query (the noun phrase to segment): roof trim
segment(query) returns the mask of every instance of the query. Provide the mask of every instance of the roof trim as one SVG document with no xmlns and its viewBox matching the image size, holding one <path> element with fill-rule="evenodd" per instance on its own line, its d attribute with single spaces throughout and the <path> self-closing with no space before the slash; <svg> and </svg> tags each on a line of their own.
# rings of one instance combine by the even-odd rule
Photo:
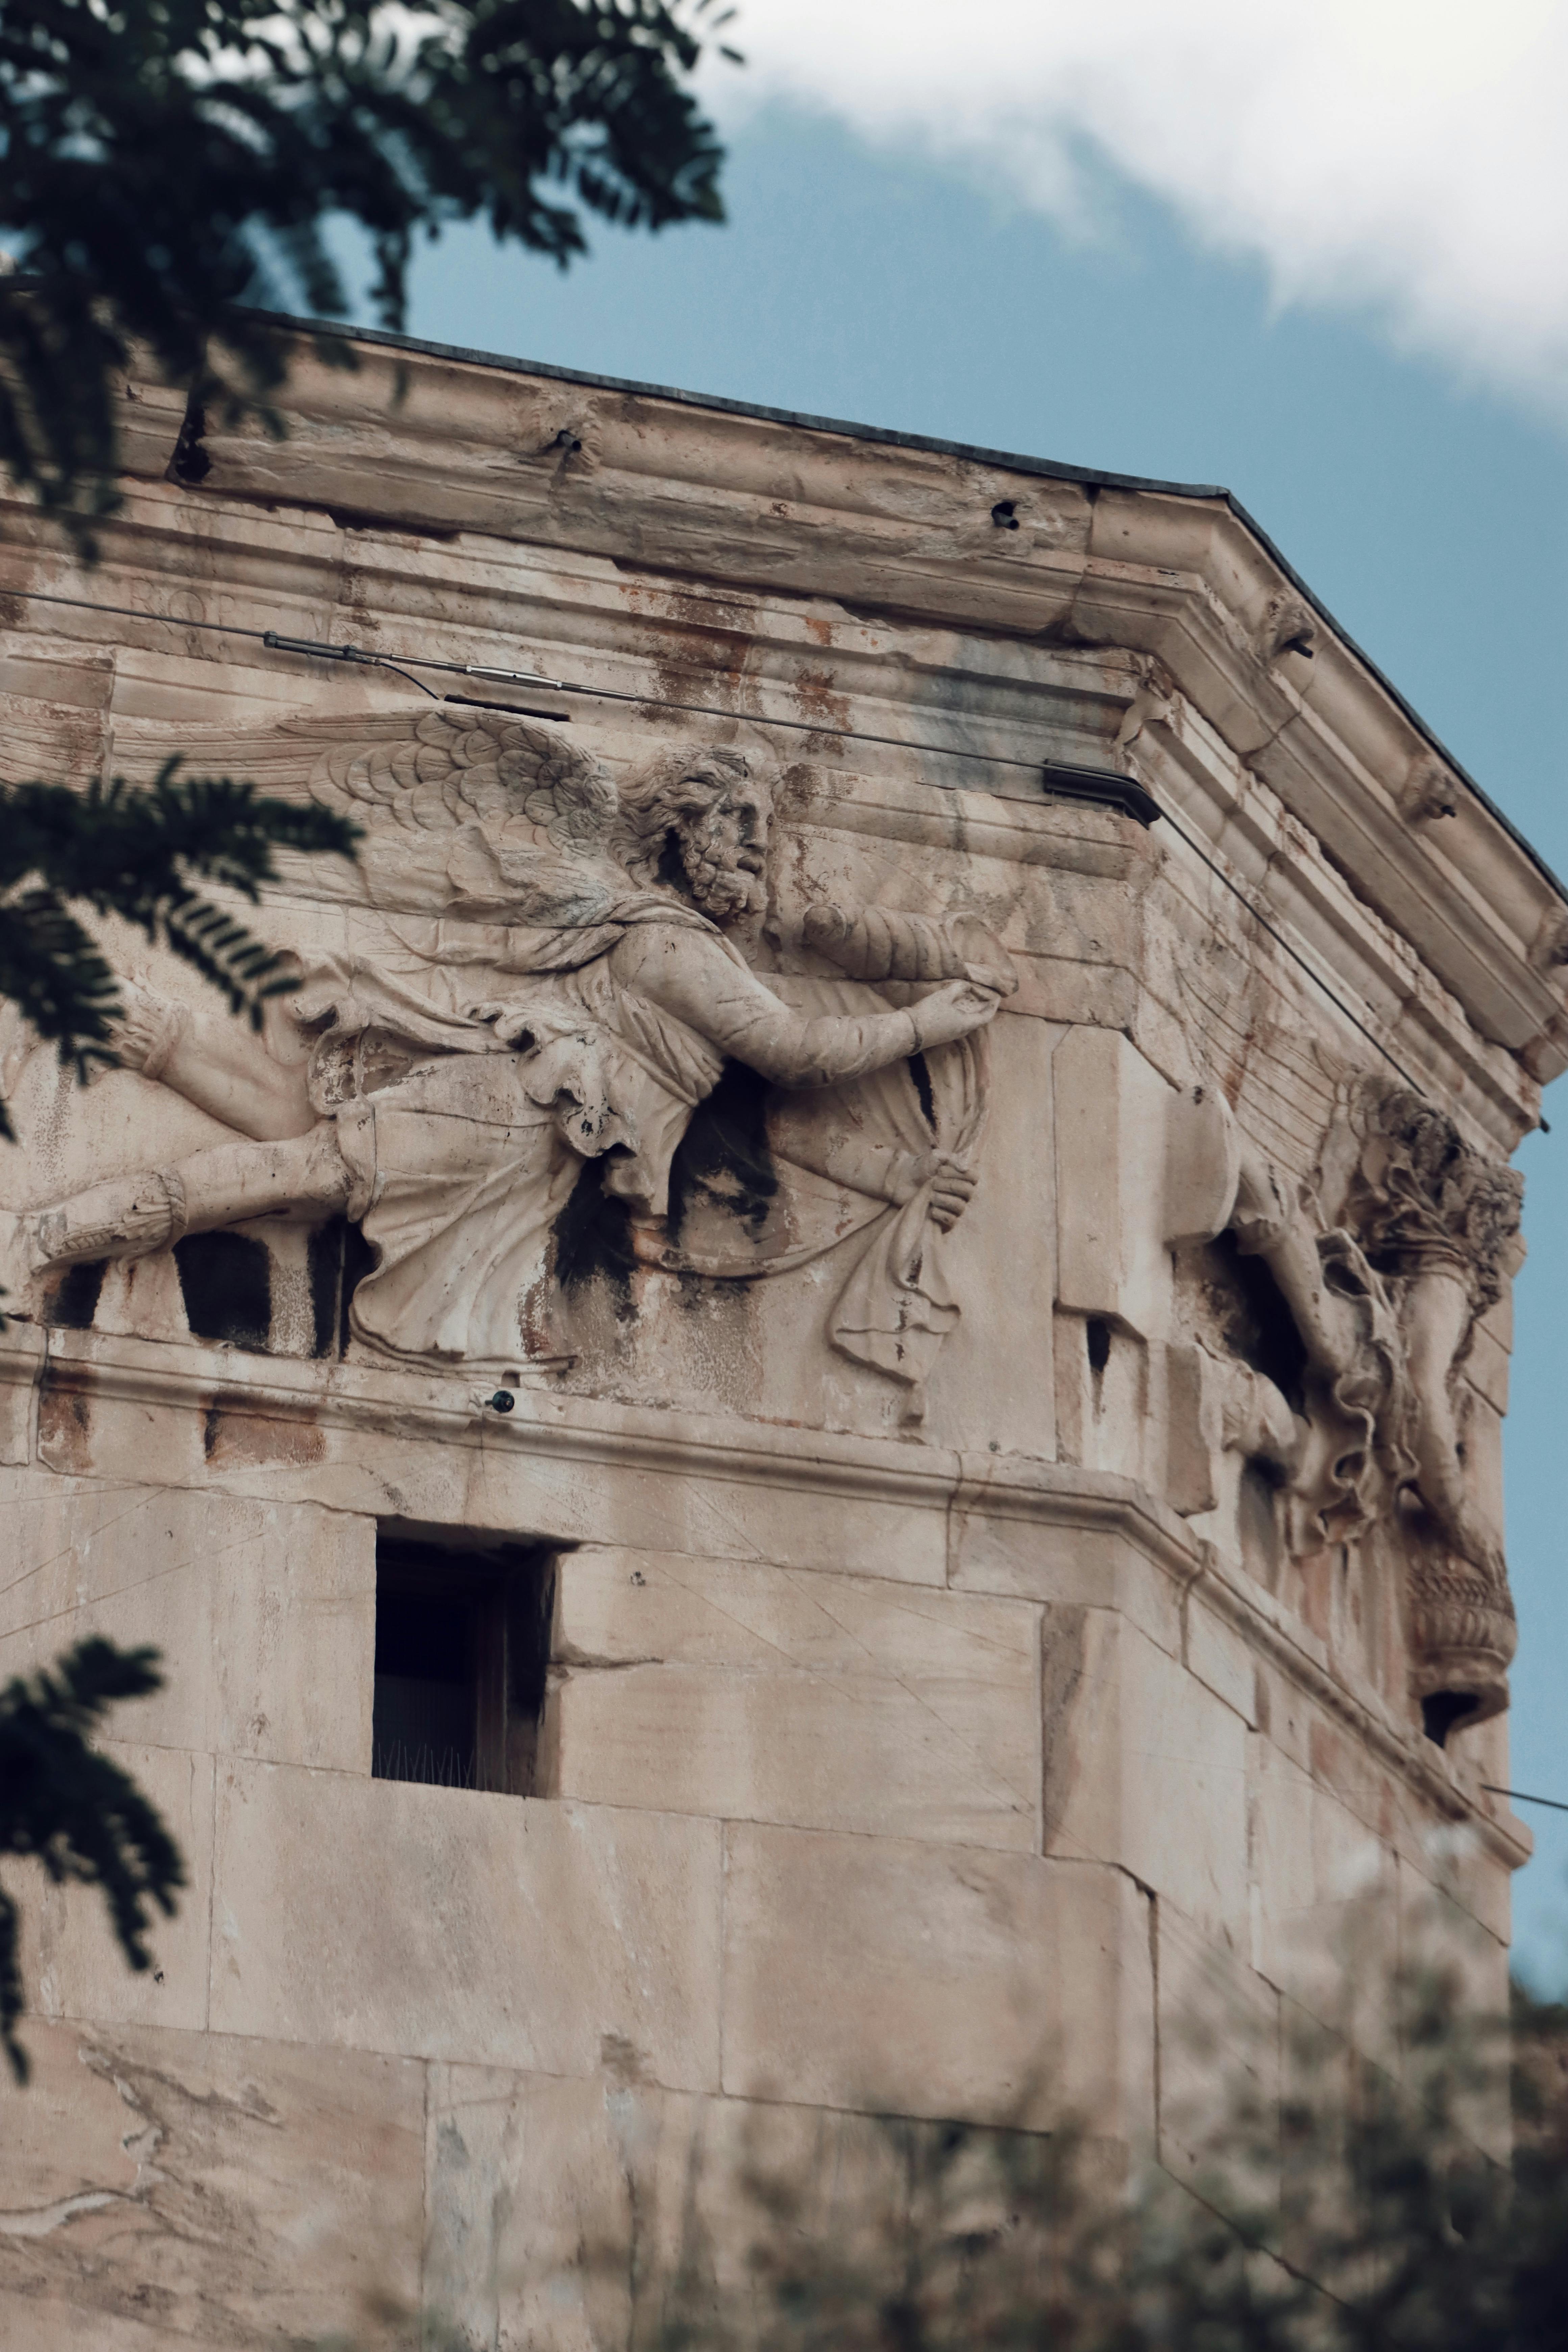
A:
<svg viewBox="0 0 1568 2352">
<path fill-rule="evenodd" d="M 1525 835 L 1460 762 L 1384 672 L 1347 632 L 1237 496 L 1224 486 L 1177 482 L 1081 467 L 952 440 L 560 366 L 556 364 L 419 339 L 389 331 L 237 306 L 279 329 L 372 345 L 510 373 L 583 385 L 872 443 L 929 452 L 1043 478 L 1224 504 L 1418 733 L 1522 852 L 1561 899 L 1568 904 L 1568 887 Z"/>
</svg>

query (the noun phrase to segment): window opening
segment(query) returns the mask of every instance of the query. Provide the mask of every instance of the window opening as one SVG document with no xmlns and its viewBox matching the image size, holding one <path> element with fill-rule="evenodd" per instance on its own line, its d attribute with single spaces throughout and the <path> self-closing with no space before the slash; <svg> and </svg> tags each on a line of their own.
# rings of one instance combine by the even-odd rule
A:
<svg viewBox="0 0 1568 2352">
<path fill-rule="evenodd" d="M 383 1538 L 378 1540 L 372 1770 L 375 1778 L 520 1794 L 540 1794 L 540 1734 L 544 1704 L 554 1585 L 552 1558 L 536 1549 L 464 1550 L 437 1542 Z"/>
</svg>

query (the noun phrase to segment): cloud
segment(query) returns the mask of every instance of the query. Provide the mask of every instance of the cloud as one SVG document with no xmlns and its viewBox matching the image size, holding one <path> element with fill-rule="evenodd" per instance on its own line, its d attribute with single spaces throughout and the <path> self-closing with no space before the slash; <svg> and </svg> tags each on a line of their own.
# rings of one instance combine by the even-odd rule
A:
<svg viewBox="0 0 1568 2352">
<path fill-rule="evenodd" d="M 1396 343 L 1568 419 L 1568 0 L 746 0 L 730 34 L 747 55 L 747 72 L 713 79 L 710 93 L 723 115 L 778 97 L 824 109 L 876 141 L 911 144 L 1007 184 L 1017 197 L 1077 234 L 1094 233 L 1094 157 L 1174 207 L 1194 236 L 1222 253 L 1260 260 L 1280 301 L 1349 306 L 1373 316 Z"/>
</svg>

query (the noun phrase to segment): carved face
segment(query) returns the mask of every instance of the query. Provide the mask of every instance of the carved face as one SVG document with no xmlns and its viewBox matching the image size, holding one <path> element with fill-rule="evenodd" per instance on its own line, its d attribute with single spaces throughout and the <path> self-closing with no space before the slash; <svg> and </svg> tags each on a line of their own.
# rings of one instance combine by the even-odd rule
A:
<svg viewBox="0 0 1568 2352">
<path fill-rule="evenodd" d="M 687 882 L 698 907 L 714 921 L 725 922 L 760 903 L 772 804 L 765 785 L 746 778 L 704 810 L 681 814 L 674 831 Z"/>
</svg>

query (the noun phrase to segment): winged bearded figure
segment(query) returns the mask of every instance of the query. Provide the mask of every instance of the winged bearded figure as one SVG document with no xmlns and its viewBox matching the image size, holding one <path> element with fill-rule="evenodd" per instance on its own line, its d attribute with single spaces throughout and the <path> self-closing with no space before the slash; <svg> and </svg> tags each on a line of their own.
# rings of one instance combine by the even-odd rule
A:
<svg viewBox="0 0 1568 2352">
<path fill-rule="evenodd" d="M 235 1131 L 233 1139 L 27 1214 L 15 1243 L 32 1277 L 75 1261 L 144 1255 L 190 1234 L 276 1213 L 358 1221 L 376 1260 L 353 1301 L 355 1336 L 397 1356 L 497 1364 L 569 1361 L 556 1328 L 552 1233 L 588 1160 L 601 1160 L 604 1189 L 627 1202 L 646 1255 L 659 1259 L 673 1156 L 695 1111 L 734 1060 L 790 1094 L 840 1087 L 979 1033 L 1013 980 L 999 949 L 977 961 L 952 928 L 913 916 L 868 922 L 819 911 L 816 945 L 860 980 L 837 983 L 800 983 L 795 1004 L 750 968 L 725 929 L 761 901 L 771 814 L 769 789 L 739 751 L 689 747 L 660 757 L 619 788 L 599 761 L 562 738 L 510 717 L 431 713 L 365 721 L 316 760 L 309 789 L 366 824 L 366 847 L 343 886 L 368 910 L 347 926 L 374 946 L 311 963 L 266 1038 L 132 986 L 118 1042 L 121 1062 L 186 1097 Z M 851 1147 L 848 1180 L 903 1211 L 904 1235 L 882 1240 L 918 1286 L 922 1234 L 952 1223 L 973 1191 L 974 1068 L 966 1061 L 942 1081 L 957 1108 L 954 1150 L 915 1134 Z M 900 1355 L 897 1330 L 853 1351 Z M 892 981 L 899 1004 L 865 982 Z M 843 1181 L 829 1151 L 815 1165 Z"/>
</svg>

